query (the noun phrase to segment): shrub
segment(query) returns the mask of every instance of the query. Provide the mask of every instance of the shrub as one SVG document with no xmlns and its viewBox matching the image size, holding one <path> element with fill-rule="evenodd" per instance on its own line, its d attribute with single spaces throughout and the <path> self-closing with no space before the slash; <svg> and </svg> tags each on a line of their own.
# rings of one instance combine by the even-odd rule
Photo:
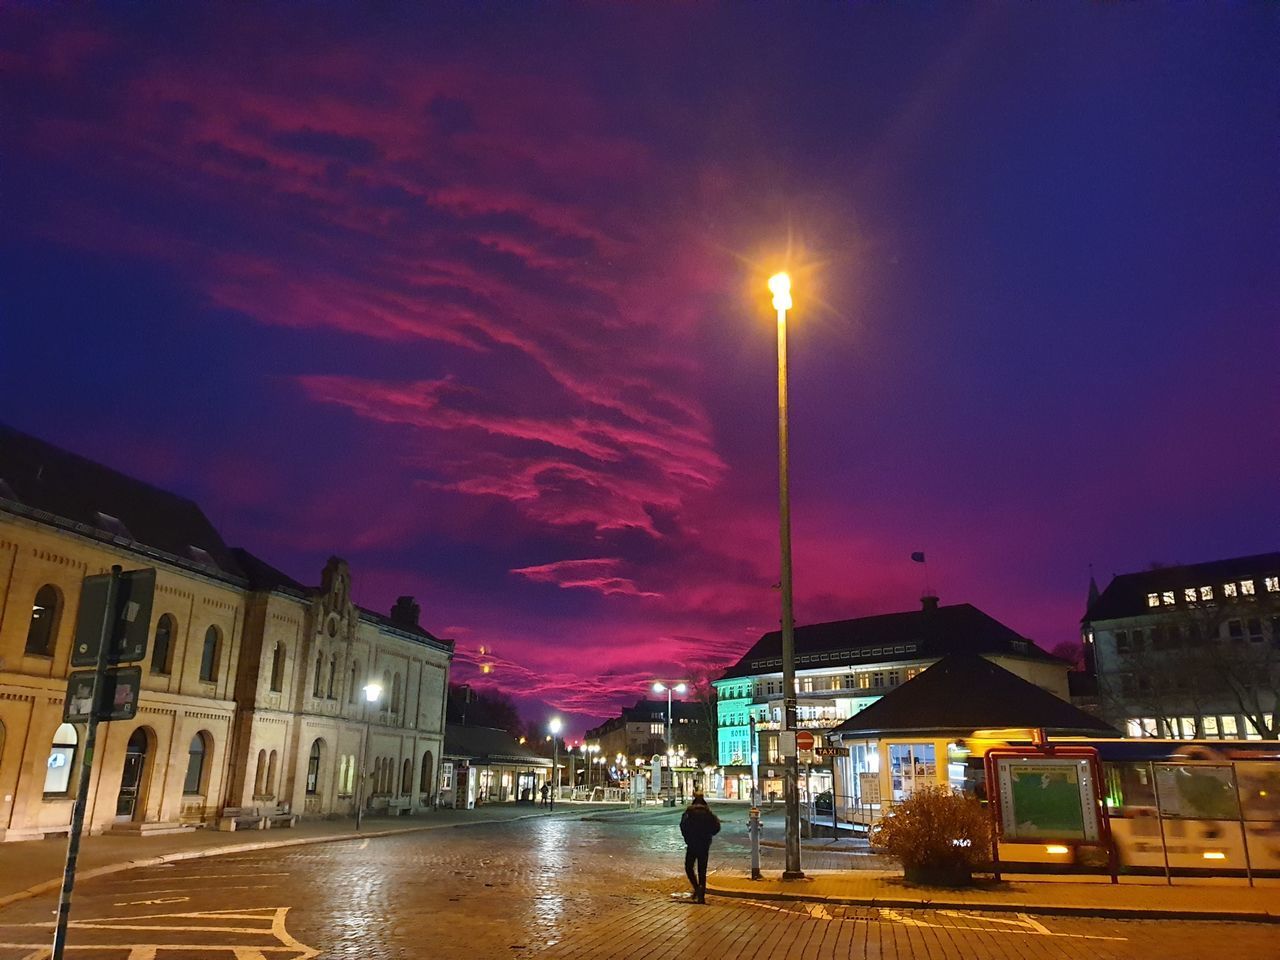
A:
<svg viewBox="0 0 1280 960">
<path fill-rule="evenodd" d="M 910 797 L 894 806 L 892 812 L 877 824 L 872 831 L 871 841 L 901 861 L 905 870 L 910 873 L 921 869 L 951 871 L 962 874 L 989 861 L 991 845 L 991 826 L 988 813 L 976 798 L 958 793 L 939 785 L 929 785 L 915 790 Z"/>
</svg>

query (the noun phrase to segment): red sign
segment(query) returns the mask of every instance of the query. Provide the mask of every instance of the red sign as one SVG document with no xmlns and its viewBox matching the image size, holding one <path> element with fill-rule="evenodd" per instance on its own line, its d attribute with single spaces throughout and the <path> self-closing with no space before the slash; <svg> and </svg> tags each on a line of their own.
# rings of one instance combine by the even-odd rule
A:
<svg viewBox="0 0 1280 960">
<path fill-rule="evenodd" d="M 807 751 L 812 750 L 815 744 L 815 738 L 811 731 L 798 731 L 796 734 L 796 746 L 799 751 Z"/>
</svg>

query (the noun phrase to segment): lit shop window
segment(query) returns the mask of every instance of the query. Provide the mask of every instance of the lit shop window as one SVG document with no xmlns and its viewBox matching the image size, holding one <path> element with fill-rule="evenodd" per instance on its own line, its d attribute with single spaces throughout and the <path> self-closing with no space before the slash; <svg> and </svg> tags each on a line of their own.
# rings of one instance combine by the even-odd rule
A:
<svg viewBox="0 0 1280 960">
<path fill-rule="evenodd" d="M 63 723 L 57 729 L 54 735 L 47 763 L 44 791 L 45 795 L 63 795 L 68 792 L 71 772 L 74 762 L 78 740 L 77 732 L 71 724 Z"/>
<path fill-rule="evenodd" d="M 1224 597 L 1228 597 L 1235 598 L 1238 594 L 1237 584 L 1233 582 L 1223 584 L 1223 593 Z"/>
<path fill-rule="evenodd" d="M 1160 597 L 1159 593 L 1149 593 L 1147 596 L 1148 607 L 1158 607 L 1160 604 Z"/>
</svg>

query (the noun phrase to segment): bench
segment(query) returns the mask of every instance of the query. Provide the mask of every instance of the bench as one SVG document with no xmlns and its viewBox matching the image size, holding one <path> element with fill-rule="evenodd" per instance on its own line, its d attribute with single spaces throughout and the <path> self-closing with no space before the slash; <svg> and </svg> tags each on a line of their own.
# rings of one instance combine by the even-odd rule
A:
<svg viewBox="0 0 1280 960">
<path fill-rule="evenodd" d="M 234 831 L 244 829 L 266 829 L 268 821 L 267 817 L 263 816 L 256 807 L 224 807 L 223 811 L 218 820 L 218 830 L 223 831 Z"/>
<path fill-rule="evenodd" d="M 298 815 L 291 812 L 289 804 L 282 804 L 266 814 L 267 828 L 278 827 L 284 827 L 291 828 L 297 825 Z"/>
<path fill-rule="evenodd" d="M 405 815 L 410 812 L 412 805 L 412 798 L 399 798 L 397 799 L 389 799 L 387 802 L 387 811 L 388 815 Z"/>
</svg>

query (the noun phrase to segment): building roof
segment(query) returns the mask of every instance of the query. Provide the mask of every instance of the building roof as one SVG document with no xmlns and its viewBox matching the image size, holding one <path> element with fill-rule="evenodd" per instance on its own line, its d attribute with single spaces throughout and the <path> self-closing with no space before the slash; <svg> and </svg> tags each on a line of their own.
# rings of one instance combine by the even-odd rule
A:
<svg viewBox="0 0 1280 960">
<path fill-rule="evenodd" d="M 1147 598 L 1150 593 L 1174 592 L 1177 607 L 1184 607 L 1183 589 L 1211 585 L 1218 591 L 1224 583 L 1280 575 L 1280 551 L 1188 565 L 1169 566 L 1115 576 L 1097 599 L 1089 605 L 1083 621 L 1089 622 L 1147 615 L 1156 611 L 1148 605 Z M 1262 583 L 1258 582 L 1257 590 L 1262 593 Z"/>
<path fill-rule="evenodd" d="M 306 596 L 316 592 L 317 588 L 305 586 L 242 547 L 234 547 L 231 551 L 250 586 L 254 590 L 281 591 L 299 596 Z"/>
<path fill-rule="evenodd" d="M 526 745 L 521 744 L 507 731 L 496 728 L 447 723 L 443 752 L 445 756 L 470 759 L 472 765 L 509 764 L 551 768 L 553 760 L 538 755 Z"/>
<path fill-rule="evenodd" d="M 801 626 L 794 629 L 797 670 L 908 659 L 940 657 L 955 653 L 1002 654 L 1055 662 L 1059 660 L 1039 648 L 1033 642 L 968 603 L 934 607 L 928 605 L 918 610 Z M 781 670 L 781 631 L 774 631 L 764 634 L 721 679 L 748 677 Z"/>
<path fill-rule="evenodd" d="M 212 524 L 194 502 L 0 424 L 0 509 L 140 552 L 150 552 L 176 564 L 218 576 L 242 581 L 243 575 L 234 556 Z"/>
<path fill-rule="evenodd" d="M 980 656 L 969 654 L 948 655 L 830 731 L 834 734 L 865 736 L 893 734 L 969 734 L 976 730 L 1012 728 L 1040 728 L 1057 735 L 1120 736 L 1114 728 L 1065 701 Z"/>
<path fill-rule="evenodd" d="M 631 707 L 623 708 L 618 716 L 606 720 L 597 726 L 586 731 L 585 737 L 594 738 L 631 723 L 665 722 L 667 718 L 667 701 L 641 698 Z M 694 701 L 672 699 L 672 719 L 677 722 L 682 721 L 693 723 L 704 722 L 705 716 L 701 705 Z"/>
</svg>

